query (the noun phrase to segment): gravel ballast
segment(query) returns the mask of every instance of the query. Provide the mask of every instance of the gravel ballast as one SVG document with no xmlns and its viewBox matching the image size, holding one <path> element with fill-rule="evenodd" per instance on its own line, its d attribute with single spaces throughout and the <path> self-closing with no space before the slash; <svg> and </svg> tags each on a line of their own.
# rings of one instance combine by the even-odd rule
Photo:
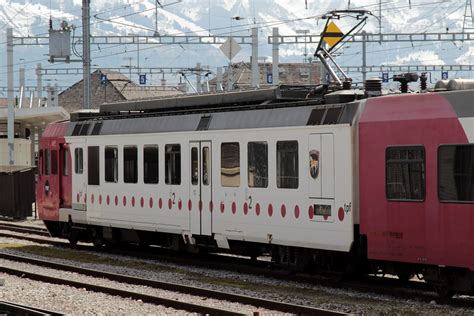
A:
<svg viewBox="0 0 474 316">
<path fill-rule="evenodd" d="M 82 252 L 86 254 L 92 254 L 121 264 L 99 264 L 91 262 L 80 262 L 74 261 L 75 265 L 82 267 L 166 282 L 171 282 L 239 294 L 257 297 L 295 304 L 305 305 L 357 314 L 402 314 L 423 315 L 474 314 L 474 308 L 463 308 L 411 300 L 404 300 L 387 296 L 306 284 L 295 282 L 291 282 L 228 271 L 207 269 L 162 262 L 143 260 L 93 252 Z M 0 238 L 0 244 L 10 244 L 33 245 L 35 244 L 16 239 Z M 5 248 L 0 251 L 22 255 L 26 255 L 21 246 L 14 248 Z M 70 260 L 51 258 L 30 254 L 31 257 L 63 263 L 70 264 Z M 229 308 L 251 314 L 256 308 L 241 306 Z M 137 262 L 153 269 L 135 268 Z M 136 287 L 140 291 L 158 291 L 142 287 Z M 127 311 L 142 314 L 132 308 Z M 214 307 L 227 309 L 222 304 Z M 183 293 L 182 299 L 188 299 Z M 21 265 L 14 263 L 17 268 Z M 153 313 L 163 313 L 154 311 Z"/>
</svg>

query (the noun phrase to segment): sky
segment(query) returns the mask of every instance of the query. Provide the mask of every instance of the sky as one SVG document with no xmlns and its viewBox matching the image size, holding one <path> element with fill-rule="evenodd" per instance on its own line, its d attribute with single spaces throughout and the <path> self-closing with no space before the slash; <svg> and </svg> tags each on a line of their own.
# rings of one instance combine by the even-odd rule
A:
<svg viewBox="0 0 474 316">
<path fill-rule="evenodd" d="M 323 14 L 332 10 L 357 9 L 369 10 L 371 14 L 363 30 L 370 33 L 391 33 L 462 32 L 466 3 L 462 1 L 411 1 L 405 0 L 383 1 L 379 11 L 378 1 L 365 1 L 257 0 L 162 0 L 157 10 L 154 0 L 103 0 L 91 2 L 91 32 L 93 36 L 153 35 L 157 30 L 160 35 L 243 36 L 249 36 L 253 26 L 259 29 L 259 59 L 270 61 L 272 53 L 268 38 L 274 27 L 278 27 L 281 35 L 295 35 L 297 30 L 307 30 L 309 34 L 320 34 L 324 25 Z M 40 0 L 0 0 L 0 48 L 0 86 L 6 85 L 6 57 L 5 32 L 6 26 L 13 27 L 15 36 L 47 36 L 50 17 L 55 29 L 59 28 L 60 21 L 64 20 L 74 27 L 72 43 L 79 55 L 71 58 L 80 61 L 82 24 L 81 17 L 82 0 Z M 195 67 L 197 62 L 214 70 L 228 64 L 228 60 L 217 45 L 203 44 L 182 44 L 169 45 L 92 45 L 92 64 L 96 67 L 119 67 L 131 64 L 135 72 L 138 68 L 151 67 L 169 67 L 184 68 Z M 437 42 L 435 43 L 378 43 L 368 44 L 367 60 L 369 65 L 390 64 L 394 65 L 407 64 L 442 65 L 471 63 L 472 53 L 471 42 Z M 45 68 L 82 68 L 80 63 L 48 63 L 48 46 L 15 46 L 15 76 L 17 77 L 19 67 L 26 67 L 27 85 L 35 85 L 35 67 L 38 62 Z M 305 48 L 310 56 L 317 44 L 305 43 L 297 45 L 280 45 L 280 62 L 303 62 Z M 340 50 L 336 60 L 342 65 L 357 66 L 362 64 L 361 45 L 350 42 Z M 71 76 L 44 76 L 52 84 L 69 85 L 81 78 Z M 233 60 L 249 62 L 251 53 L 251 45 L 245 44 Z M 337 22 L 343 31 L 349 30 L 356 21 L 351 18 L 344 18 Z M 160 76 L 151 76 L 150 84 L 158 84 Z M 169 81 L 179 81 L 179 74 L 167 76 Z M 472 19 L 468 18 L 466 26 L 472 27 Z M 451 75 L 469 77 L 470 73 Z M 131 79 L 138 82 L 138 74 Z M 432 78 L 441 77 L 438 73 Z"/>
</svg>

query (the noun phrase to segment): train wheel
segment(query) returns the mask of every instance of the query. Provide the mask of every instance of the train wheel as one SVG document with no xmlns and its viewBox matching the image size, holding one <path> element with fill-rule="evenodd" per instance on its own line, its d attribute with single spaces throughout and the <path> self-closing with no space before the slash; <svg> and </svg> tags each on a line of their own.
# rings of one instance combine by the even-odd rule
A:
<svg viewBox="0 0 474 316">
<path fill-rule="evenodd" d="M 73 247 L 77 246 L 78 240 L 79 240 L 78 238 L 78 234 L 72 233 L 71 233 L 68 238 L 68 240 L 71 246 Z"/>
<path fill-rule="evenodd" d="M 102 232 L 97 229 L 92 229 L 92 241 L 94 246 L 98 248 L 102 247 L 104 244 L 104 240 L 102 236 Z"/>
<path fill-rule="evenodd" d="M 100 248 L 101 247 L 105 244 L 104 243 L 103 239 L 99 237 L 95 237 L 93 240 L 93 243 L 94 247 Z"/>
<path fill-rule="evenodd" d="M 436 291 L 439 297 L 439 301 L 442 303 L 446 302 L 454 296 L 454 291 L 449 289 L 446 285 L 443 284 L 441 285 L 436 286 Z"/>
<path fill-rule="evenodd" d="M 403 272 L 399 272 L 398 274 L 397 272 L 397 276 L 400 281 L 404 283 L 408 282 L 413 276 L 413 274 Z"/>
</svg>

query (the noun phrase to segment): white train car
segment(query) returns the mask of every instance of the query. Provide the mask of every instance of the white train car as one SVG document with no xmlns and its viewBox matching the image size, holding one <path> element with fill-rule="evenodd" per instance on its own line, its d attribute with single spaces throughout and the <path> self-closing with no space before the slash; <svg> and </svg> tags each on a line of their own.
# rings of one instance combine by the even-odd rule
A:
<svg viewBox="0 0 474 316">
<path fill-rule="evenodd" d="M 39 168 L 37 195 L 40 215 L 52 236 L 67 238 L 72 242 L 91 241 L 100 246 L 106 243 L 121 242 L 153 244 L 180 250 L 217 250 L 256 256 L 262 253 L 271 253 L 273 262 L 294 268 L 310 268 L 317 271 L 358 272 L 376 271 L 397 274 L 402 280 L 419 273 L 445 297 L 458 293 L 473 293 L 473 221 L 474 181 L 473 106 L 474 90 L 460 90 L 393 95 L 362 99 L 357 91 L 347 90 L 317 94 L 316 90 L 283 87 L 265 90 L 103 105 L 98 113 L 77 113 L 70 121 L 49 124 L 40 141 Z"/>
<path fill-rule="evenodd" d="M 55 168 L 54 172 L 44 172 L 39 185 L 47 186 L 49 192 L 39 189 L 41 217 L 55 235 L 69 237 L 72 242 L 85 238 L 100 244 L 112 240 L 187 246 L 243 250 L 251 254 L 259 254 L 264 247 L 281 246 L 279 253 L 292 247 L 349 253 L 354 242 L 354 228 L 358 221 L 355 199 L 354 162 L 355 156 L 354 147 L 355 131 L 353 121 L 359 103 L 321 105 L 319 100 L 295 100 L 283 96 L 279 88 L 262 91 L 226 95 L 227 101 L 218 95 L 183 99 L 185 103 L 169 107 L 168 100 L 145 101 L 134 104 L 110 104 L 94 115 L 81 113 L 73 120 L 49 126 L 43 136 L 40 157 L 58 155 L 51 162 L 59 167 L 46 166 L 45 159 L 40 158 L 41 170 Z M 164 112 L 142 113 L 138 111 L 166 108 Z M 219 102 L 219 107 L 208 108 L 214 102 Z M 231 109 L 222 109 L 226 105 L 232 105 Z M 283 254 L 281 261 L 290 259 Z M 173 115 L 181 107 L 187 108 Z M 123 115 L 112 116 L 114 111 Z"/>
</svg>

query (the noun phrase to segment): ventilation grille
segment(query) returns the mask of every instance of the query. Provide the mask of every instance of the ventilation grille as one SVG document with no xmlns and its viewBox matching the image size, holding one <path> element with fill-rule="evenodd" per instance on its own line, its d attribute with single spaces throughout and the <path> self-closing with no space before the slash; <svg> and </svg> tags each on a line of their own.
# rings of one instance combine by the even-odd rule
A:
<svg viewBox="0 0 474 316">
<path fill-rule="evenodd" d="M 88 135 L 88 131 L 90 126 L 90 123 L 84 123 L 82 126 L 81 131 L 80 129 L 79 135 L 83 136 Z"/>
<path fill-rule="evenodd" d="M 307 125 L 320 125 L 324 116 L 326 109 L 315 109 L 311 112 Z"/>
<path fill-rule="evenodd" d="M 327 109 L 323 124 L 337 124 L 341 115 L 343 108 L 329 108 L 331 109 Z"/>
<path fill-rule="evenodd" d="M 313 109 L 308 120 L 307 125 L 322 125 L 337 124 L 340 119 L 344 109 L 344 107 L 334 107 L 330 108 L 323 108 Z"/>
<path fill-rule="evenodd" d="M 82 127 L 82 124 L 80 123 L 76 123 L 76 124 L 73 130 L 72 135 L 73 136 L 78 136 Z"/>
<path fill-rule="evenodd" d="M 100 122 L 96 122 L 91 133 L 91 135 L 99 135 L 102 127 L 103 122 L 101 120 Z"/>
<path fill-rule="evenodd" d="M 203 130 L 208 130 L 212 116 L 202 116 L 200 120 L 196 130 L 198 131 Z"/>
</svg>

